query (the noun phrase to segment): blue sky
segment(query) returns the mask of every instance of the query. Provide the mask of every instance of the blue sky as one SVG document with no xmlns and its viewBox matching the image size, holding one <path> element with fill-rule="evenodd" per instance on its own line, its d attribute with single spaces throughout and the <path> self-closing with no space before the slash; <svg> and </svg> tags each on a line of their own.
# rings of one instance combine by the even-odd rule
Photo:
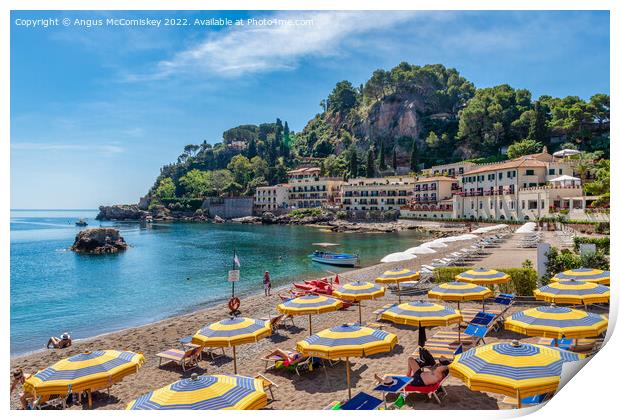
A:
<svg viewBox="0 0 620 420">
<path fill-rule="evenodd" d="M 101 204 L 134 202 L 148 190 L 162 165 L 174 161 L 186 143 L 219 142 L 223 130 L 241 124 L 287 120 L 292 130 L 300 131 L 307 120 L 320 111 L 319 104 L 339 80 L 348 79 L 355 85 L 364 82 L 376 68 L 390 68 L 404 60 L 416 64 L 440 63 L 455 68 L 479 88 L 504 83 L 531 90 L 535 98 L 543 93 L 555 96 L 577 95 L 586 98 L 597 92 L 609 93 L 609 12 L 198 12 L 157 12 L 12 12 L 11 35 L 11 208 L 94 208 Z M 73 20 L 111 18 L 188 18 L 189 27 L 74 27 Z M 212 17 L 243 19 L 254 17 L 312 20 L 312 25 L 220 27 L 191 26 L 194 20 Z M 16 25 L 16 19 L 33 19 L 51 17 L 70 18 L 71 26 L 28 28 Z"/>
</svg>

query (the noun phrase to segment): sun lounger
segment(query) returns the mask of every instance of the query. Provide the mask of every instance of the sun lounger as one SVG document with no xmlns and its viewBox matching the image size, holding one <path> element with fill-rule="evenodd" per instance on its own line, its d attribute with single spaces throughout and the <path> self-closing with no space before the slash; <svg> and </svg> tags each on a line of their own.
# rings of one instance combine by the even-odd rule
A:
<svg viewBox="0 0 620 420">
<path fill-rule="evenodd" d="M 225 356 L 225 351 L 223 347 L 219 348 L 213 348 L 215 347 L 207 348 L 203 347 L 202 351 L 199 355 L 199 360 L 202 360 L 202 354 L 206 352 L 210 356 L 212 360 L 214 360 L 220 357 Z M 189 350 L 194 348 L 201 347 L 199 345 L 192 343 L 192 336 L 186 336 L 179 339 L 179 343 L 182 345 L 184 350 Z M 215 349 L 220 349 L 222 353 L 221 355 L 215 353 Z"/>
<path fill-rule="evenodd" d="M 188 350 L 170 349 L 155 355 L 159 358 L 159 365 L 161 368 L 162 361 L 175 362 L 180 365 L 183 371 L 197 367 L 203 347 L 196 347 Z"/>
<path fill-rule="evenodd" d="M 447 391 L 443 385 L 449 375 L 444 377 L 440 382 L 432 385 L 420 386 L 409 385 L 405 386 L 402 392 L 406 395 L 413 393 L 422 394 L 426 394 L 429 399 L 434 399 L 440 406 L 442 402 L 442 398 L 446 398 L 444 397 L 447 396 Z"/>
<path fill-rule="evenodd" d="M 279 355 L 269 355 L 261 357 L 260 360 L 265 361 L 265 371 L 271 367 L 275 367 L 279 362 L 284 363 L 289 362 L 287 363 L 292 363 L 296 361 L 306 358 L 298 352 L 294 350 L 283 350 L 289 356 L 288 358 L 284 358 Z M 273 365 L 269 366 L 270 362 Z"/>
<path fill-rule="evenodd" d="M 359 393 L 355 395 L 349 400 L 340 406 L 340 410 L 375 410 L 384 402 L 380 399 L 363 392 L 359 392 Z"/>
<path fill-rule="evenodd" d="M 524 398 L 521 401 L 521 407 L 525 407 L 530 406 L 537 405 L 549 400 L 553 394 L 551 393 L 545 393 L 541 394 Z M 516 407 L 518 405 L 516 398 L 506 396 L 503 401 L 506 404 L 512 405 Z"/>
<path fill-rule="evenodd" d="M 595 339 L 579 339 L 575 345 L 575 340 L 571 339 L 561 339 L 559 340 L 551 338 L 540 338 L 538 344 L 550 347 L 556 347 L 565 350 L 569 350 L 577 353 L 581 353 L 590 354 L 596 352 L 601 341 L 603 340 Z"/>
</svg>

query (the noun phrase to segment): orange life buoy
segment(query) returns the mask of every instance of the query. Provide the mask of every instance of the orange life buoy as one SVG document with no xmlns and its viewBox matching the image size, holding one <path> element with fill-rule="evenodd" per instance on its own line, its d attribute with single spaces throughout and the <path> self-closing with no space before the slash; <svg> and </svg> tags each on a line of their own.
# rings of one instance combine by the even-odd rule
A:
<svg viewBox="0 0 620 420">
<path fill-rule="evenodd" d="M 238 297 L 233 297 L 229 300 L 228 305 L 228 306 L 231 311 L 231 312 L 235 312 L 239 309 L 240 305 L 240 301 Z"/>
</svg>

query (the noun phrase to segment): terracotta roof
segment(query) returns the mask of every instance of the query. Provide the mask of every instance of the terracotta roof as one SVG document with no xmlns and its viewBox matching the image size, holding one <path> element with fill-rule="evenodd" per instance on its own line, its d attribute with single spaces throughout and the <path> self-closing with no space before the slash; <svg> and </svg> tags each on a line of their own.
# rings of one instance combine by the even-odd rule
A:
<svg viewBox="0 0 620 420">
<path fill-rule="evenodd" d="M 546 167 L 545 162 L 536 159 L 529 156 L 526 156 L 516 159 L 493 164 L 481 165 L 471 170 L 464 173 L 464 176 L 487 172 L 488 172 L 506 169 L 511 169 L 523 167 L 535 167 L 533 168 L 542 167 Z"/>
</svg>

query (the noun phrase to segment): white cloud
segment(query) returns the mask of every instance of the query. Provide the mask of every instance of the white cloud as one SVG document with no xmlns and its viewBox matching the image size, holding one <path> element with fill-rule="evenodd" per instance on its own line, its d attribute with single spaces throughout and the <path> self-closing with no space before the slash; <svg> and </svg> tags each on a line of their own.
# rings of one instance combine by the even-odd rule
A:
<svg viewBox="0 0 620 420">
<path fill-rule="evenodd" d="M 307 57 L 327 57 L 336 55 L 342 52 L 349 37 L 379 29 L 385 29 L 412 19 L 417 13 L 408 11 L 372 13 L 360 11 L 361 12 L 306 12 L 302 13 L 282 12 L 261 17 L 266 19 L 303 20 L 313 24 L 297 25 L 292 24 L 284 25 L 233 27 L 212 34 L 205 40 L 190 48 L 177 53 L 167 60 L 161 61 L 156 65 L 153 73 L 146 75 L 132 75 L 129 80 L 151 80 L 164 79 L 175 74 L 184 73 L 204 73 L 227 77 L 234 77 L 252 73 L 296 68 L 300 60 Z"/>
</svg>

